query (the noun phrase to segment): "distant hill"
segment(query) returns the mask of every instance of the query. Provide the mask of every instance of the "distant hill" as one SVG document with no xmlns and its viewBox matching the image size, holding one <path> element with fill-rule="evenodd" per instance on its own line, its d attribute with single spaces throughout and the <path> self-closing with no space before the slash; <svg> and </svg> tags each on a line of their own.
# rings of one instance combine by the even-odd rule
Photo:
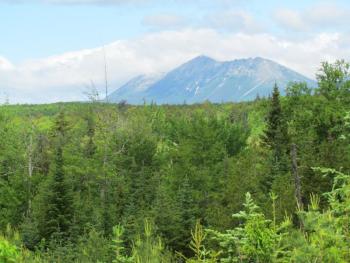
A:
<svg viewBox="0 0 350 263">
<path fill-rule="evenodd" d="M 109 97 L 109 101 L 116 102 L 124 100 L 132 104 L 139 104 L 145 101 L 149 102 L 153 101 L 159 104 L 170 104 L 193 103 L 202 102 L 208 100 L 212 102 L 244 101 L 256 99 L 257 95 L 262 97 L 267 96 L 271 93 L 274 83 L 280 87 L 282 94 L 288 83 L 294 81 L 305 82 L 312 86 L 317 85 L 314 81 L 296 72 L 273 61 L 259 57 L 255 58 L 241 59 L 230 61 L 220 62 L 205 56 L 199 56 L 178 67 L 166 74 L 148 75 L 137 76 L 115 91 Z"/>
</svg>

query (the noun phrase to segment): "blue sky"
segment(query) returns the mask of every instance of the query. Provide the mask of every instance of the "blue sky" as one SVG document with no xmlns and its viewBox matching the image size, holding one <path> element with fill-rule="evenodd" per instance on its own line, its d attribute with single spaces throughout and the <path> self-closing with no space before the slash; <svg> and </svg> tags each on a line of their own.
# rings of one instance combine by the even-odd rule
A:
<svg viewBox="0 0 350 263">
<path fill-rule="evenodd" d="M 321 1 L 309 0 L 299 1 L 221 0 L 85 0 L 0 0 L 0 101 L 2 92 L 8 94 L 17 102 L 41 102 L 39 97 L 31 95 L 40 82 L 40 90 L 49 93 L 49 101 L 79 99 L 85 82 L 89 82 L 85 76 L 91 76 L 98 85 L 102 77 L 100 73 L 91 72 L 94 65 L 101 63 L 101 46 L 105 45 L 111 75 L 116 76 L 111 81 L 116 87 L 135 74 L 153 72 L 171 69 L 195 55 L 203 53 L 222 60 L 251 56 L 265 56 L 311 77 L 322 60 L 349 59 L 349 43 L 350 1 L 343 0 L 331 1 Z M 65 82 L 60 81 L 65 72 L 63 63 L 76 71 L 74 77 L 67 76 Z M 23 99 L 20 95 L 24 93 L 29 94 Z M 119 67 L 116 63 L 123 63 L 123 68 Z M 17 79 L 23 75 L 23 82 Z M 306 58 L 309 65 L 304 62 Z"/>
<path fill-rule="evenodd" d="M 239 1 L 235 0 L 227 1 L 214 0 L 200 1 L 118 1 L 114 4 L 105 4 L 100 1 L 81 1 L 80 5 L 71 0 L 70 4 L 62 1 L 52 4 L 42 1 L 24 1 L 20 3 L 14 0 L 0 1 L 0 30 L 2 37 L 0 44 L 0 54 L 15 62 L 19 62 L 26 59 L 42 57 L 74 50 L 97 47 L 119 39 L 126 39 L 133 38 L 151 31 L 164 29 L 160 24 L 158 28 L 144 22 L 147 17 L 159 15 L 174 15 L 184 20 L 182 25 L 195 26 L 200 26 L 204 17 L 215 12 L 219 13 L 227 8 L 246 11 L 259 21 L 263 21 L 267 31 L 278 33 L 280 29 L 271 18 L 276 10 L 283 8 L 289 8 L 301 11 L 320 2 L 312 0 L 298 1 L 279 1 L 275 0 L 267 1 Z M 350 1 L 337 1 L 339 6 L 349 8 Z"/>
</svg>

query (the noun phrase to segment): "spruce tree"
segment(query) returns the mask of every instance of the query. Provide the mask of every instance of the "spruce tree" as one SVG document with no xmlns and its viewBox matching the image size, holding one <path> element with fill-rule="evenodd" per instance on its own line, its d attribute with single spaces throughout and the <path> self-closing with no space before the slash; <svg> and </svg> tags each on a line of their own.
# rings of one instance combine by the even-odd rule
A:
<svg viewBox="0 0 350 263">
<path fill-rule="evenodd" d="M 60 113 L 56 122 L 55 133 L 56 140 L 55 144 L 55 157 L 54 161 L 55 167 L 50 183 L 49 182 L 48 194 L 46 202 L 46 208 L 44 216 L 42 235 L 46 240 L 51 240 L 55 238 L 60 239 L 65 239 L 69 237 L 70 227 L 71 229 L 73 215 L 72 206 L 72 199 L 69 188 L 65 180 L 63 151 L 64 139 L 66 128 L 66 123 L 64 119 L 64 114 Z"/>
<path fill-rule="evenodd" d="M 266 143 L 274 150 L 276 155 L 281 152 L 281 144 L 283 144 L 286 137 L 286 128 L 283 122 L 282 108 L 280 102 L 280 95 L 279 90 L 277 84 L 275 84 L 272 95 L 270 107 L 267 118 L 267 128 L 265 131 L 265 136 L 264 138 Z"/>
<path fill-rule="evenodd" d="M 88 158 L 92 158 L 94 155 L 96 151 L 96 147 L 97 148 L 94 142 L 95 128 L 95 123 L 93 117 L 93 112 L 94 111 L 90 110 L 86 120 L 87 122 L 87 132 L 88 140 L 85 151 Z"/>
<path fill-rule="evenodd" d="M 272 162 L 271 176 L 273 177 L 282 172 L 286 172 L 288 170 L 288 166 L 286 158 L 286 155 L 288 147 L 288 139 L 287 128 L 282 109 L 280 101 L 280 95 L 279 90 L 277 84 L 275 84 L 272 95 L 270 107 L 267 118 L 267 127 L 264 134 L 263 139 L 266 145 L 270 148 L 271 152 Z M 270 187 L 272 183 L 273 178 L 268 178 L 268 182 L 264 182 Z"/>
<path fill-rule="evenodd" d="M 183 180 L 180 187 L 178 191 L 178 203 L 180 210 L 180 220 L 182 228 L 177 235 L 179 236 L 178 249 L 183 252 L 185 256 L 188 256 L 192 253 L 188 247 L 188 243 L 190 242 L 191 238 L 190 234 L 192 229 L 195 224 L 196 218 L 196 214 L 194 201 L 192 196 L 193 190 L 190 183 L 189 178 L 186 176 Z"/>
<path fill-rule="evenodd" d="M 41 133 L 39 133 L 37 141 L 37 144 L 35 154 L 37 156 L 36 165 L 35 169 L 41 174 L 47 176 L 49 173 L 50 162 L 49 153 L 49 141 L 46 135 Z"/>
</svg>

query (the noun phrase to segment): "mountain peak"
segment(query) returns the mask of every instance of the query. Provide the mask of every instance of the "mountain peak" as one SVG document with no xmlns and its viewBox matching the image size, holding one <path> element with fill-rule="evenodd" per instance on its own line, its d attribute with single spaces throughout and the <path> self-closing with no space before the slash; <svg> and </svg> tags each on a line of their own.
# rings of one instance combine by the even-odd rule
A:
<svg viewBox="0 0 350 263">
<path fill-rule="evenodd" d="M 256 56 L 258 57 L 250 58 L 254 61 L 256 62 L 267 61 L 271 61 L 262 57 Z"/>
<path fill-rule="evenodd" d="M 204 55 L 200 55 L 196 57 L 187 62 L 188 63 L 194 63 L 194 62 L 198 63 L 213 62 L 217 62 L 214 59 L 208 56 Z"/>
<path fill-rule="evenodd" d="M 195 103 L 207 100 L 214 102 L 222 102 L 252 100 L 256 98 L 257 94 L 264 97 L 270 94 L 275 83 L 281 88 L 281 93 L 284 94 L 284 88 L 291 82 L 307 82 L 311 87 L 315 87 L 315 82 L 300 74 L 271 60 L 260 57 L 242 59 L 238 59 L 231 61 L 217 61 L 205 55 L 201 55 L 194 58 L 186 63 L 181 65 L 160 78 L 151 78 L 143 76 L 134 81 L 130 82 L 121 89 L 112 94 L 115 99 L 110 101 L 128 100 L 128 102 L 137 104 L 142 103 L 144 99 L 149 102 L 152 101 L 162 104 L 180 104 L 185 101 L 188 103 Z"/>
</svg>

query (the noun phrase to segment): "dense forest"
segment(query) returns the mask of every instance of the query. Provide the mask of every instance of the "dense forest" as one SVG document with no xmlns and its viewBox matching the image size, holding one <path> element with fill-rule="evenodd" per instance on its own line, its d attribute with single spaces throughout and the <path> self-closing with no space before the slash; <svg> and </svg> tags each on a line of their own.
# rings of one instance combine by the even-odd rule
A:
<svg viewBox="0 0 350 263">
<path fill-rule="evenodd" d="M 116 263 L 199 262 L 350 262 L 350 66 L 342 60 L 333 64 L 323 63 L 317 75 L 318 87 L 312 88 L 303 83 L 290 83 L 283 97 L 276 85 L 270 98 L 258 98 L 250 102 L 217 104 L 207 103 L 188 105 L 164 105 L 146 104 L 142 106 L 133 106 L 126 103 L 110 104 L 92 100 L 88 103 L 62 103 L 46 105 L 2 105 L 0 111 L 0 262 L 112 262 Z"/>
</svg>

